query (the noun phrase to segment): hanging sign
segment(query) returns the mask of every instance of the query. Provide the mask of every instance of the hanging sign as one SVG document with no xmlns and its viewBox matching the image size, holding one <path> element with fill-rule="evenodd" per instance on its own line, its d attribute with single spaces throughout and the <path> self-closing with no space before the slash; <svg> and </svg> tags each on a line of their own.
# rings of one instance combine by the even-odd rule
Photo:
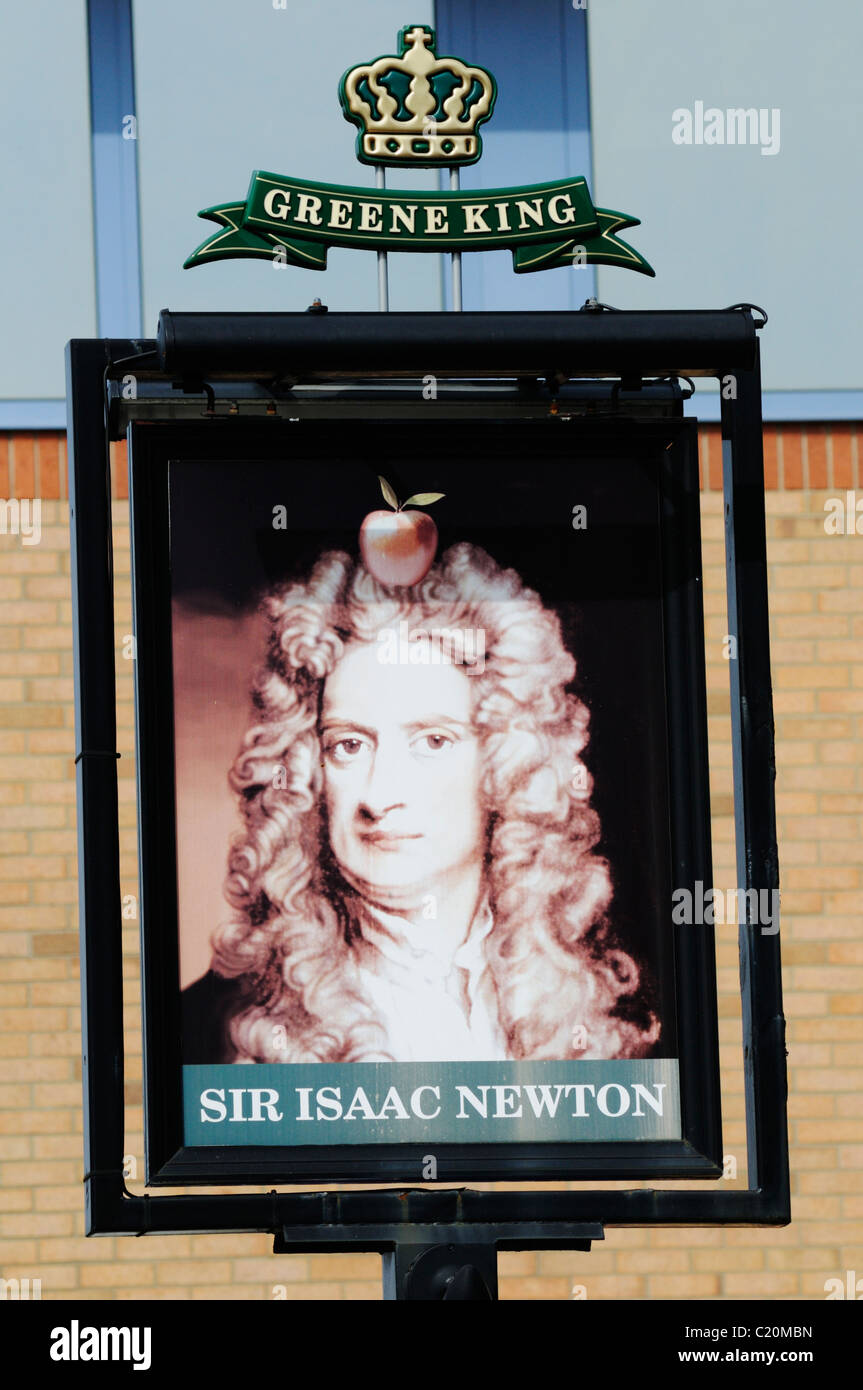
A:
<svg viewBox="0 0 863 1390">
<path fill-rule="evenodd" d="M 219 259 L 257 257 L 324 271 L 330 245 L 389 251 L 462 251 L 511 249 L 515 272 L 522 273 L 564 265 L 594 263 L 624 266 L 654 276 L 648 262 L 616 234 L 640 221 L 623 213 L 594 207 L 585 177 L 572 177 L 543 184 L 445 193 L 374 189 L 316 182 L 254 170 L 246 199 L 205 209 L 198 215 L 219 224 L 220 230 L 206 239 L 185 262 L 185 269 Z M 357 158 L 377 167 L 453 168 L 479 160 L 482 149 L 479 127 L 492 115 L 497 89 L 492 74 L 454 58 L 435 55 L 435 32 L 427 26 L 409 25 L 399 32 L 399 52 L 348 70 L 338 89 L 345 119 L 358 126 Z"/>
<path fill-rule="evenodd" d="M 140 423 L 130 433 L 141 806 L 148 1182 L 340 1180 L 579 1176 L 719 1176 L 711 1136 L 719 1132 L 711 1023 L 711 932 L 674 912 L 711 882 L 699 566 L 690 538 L 699 513 L 695 427 L 689 422 L 437 418 L 418 400 L 413 419 L 357 418 Z"/>
</svg>

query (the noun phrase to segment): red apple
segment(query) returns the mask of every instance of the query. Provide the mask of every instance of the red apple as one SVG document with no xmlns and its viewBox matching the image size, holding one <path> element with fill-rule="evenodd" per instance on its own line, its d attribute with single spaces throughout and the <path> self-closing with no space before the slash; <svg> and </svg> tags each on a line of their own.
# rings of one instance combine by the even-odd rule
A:
<svg viewBox="0 0 863 1390">
<path fill-rule="evenodd" d="M 386 585 L 410 586 L 419 583 L 428 573 L 434 561 L 438 542 L 438 532 L 434 521 L 427 513 L 420 511 L 402 512 L 378 510 L 368 514 L 362 523 L 359 535 L 360 551 L 366 568 L 375 579 Z"/>
<path fill-rule="evenodd" d="M 432 518 L 423 511 L 403 511 L 404 507 L 417 504 L 428 505 L 440 500 L 444 494 L 434 493 L 418 493 L 400 504 L 394 491 L 385 478 L 379 477 L 382 494 L 393 510 L 371 512 L 365 518 L 360 528 L 359 543 L 363 561 L 370 574 L 380 583 L 390 586 L 410 586 L 419 583 L 428 573 L 434 561 L 438 542 L 438 530 Z"/>
</svg>

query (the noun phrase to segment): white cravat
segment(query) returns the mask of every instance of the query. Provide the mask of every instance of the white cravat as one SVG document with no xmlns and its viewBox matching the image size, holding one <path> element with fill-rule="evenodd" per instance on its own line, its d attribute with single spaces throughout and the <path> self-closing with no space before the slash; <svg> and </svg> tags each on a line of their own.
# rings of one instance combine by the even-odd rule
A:
<svg viewBox="0 0 863 1390">
<path fill-rule="evenodd" d="M 415 924 L 363 902 L 359 903 L 358 922 L 362 936 L 355 942 L 355 956 L 362 986 L 387 1029 L 391 1054 L 399 1062 L 477 1060 L 499 1060 L 507 1058 L 506 1042 L 498 1020 L 497 996 L 492 977 L 484 957 L 483 944 L 493 928 L 493 916 L 486 902 L 482 904 L 463 943 L 453 953 L 438 922 L 432 921 Z"/>
</svg>

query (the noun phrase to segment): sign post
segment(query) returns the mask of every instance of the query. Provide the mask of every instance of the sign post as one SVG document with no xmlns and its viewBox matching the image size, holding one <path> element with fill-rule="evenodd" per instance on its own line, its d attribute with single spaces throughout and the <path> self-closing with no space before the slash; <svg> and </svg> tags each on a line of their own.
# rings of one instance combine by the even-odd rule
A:
<svg viewBox="0 0 863 1390">
<path fill-rule="evenodd" d="M 592 305 L 571 313 L 473 315 L 405 314 L 162 314 L 154 341 L 71 342 L 67 350 L 75 616 L 87 1215 L 87 1232 L 271 1231 L 276 1251 L 380 1251 L 387 1298 L 495 1298 L 498 1249 L 588 1249 L 609 1224 L 785 1224 L 789 1218 L 758 345 L 753 306 L 701 312 L 612 312 Z M 635 221 L 594 207 L 583 179 L 514 190 L 459 191 L 457 165 L 475 161 L 496 90 L 489 73 L 435 55 L 432 31 L 407 25 L 396 55 L 345 73 L 339 91 L 363 161 L 377 163 L 378 195 L 255 172 L 246 202 L 207 211 L 223 227 L 188 262 L 273 252 L 324 269 L 328 243 L 376 246 L 383 294 L 386 250 L 512 246 L 516 271 L 564 264 L 577 252 L 653 273 L 613 232 Z M 750 1176 L 748 1190 L 724 1191 L 713 931 L 696 422 L 683 418 L 682 376 L 735 381 L 722 395 L 733 735 Z M 156 1192 L 133 1196 L 124 1186 L 122 984 L 108 446 L 123 437 L 129 446 L 135 633 L 147 1185 Z M 382 192 L 384 165 L 437 159 L 452 168 L 450 194 Z M 615 1179 L 688 1178 L 692 1190 L 602 1190 L 589 1184 Z M 287 1185 L 316 1191 L 158 1195 L 159 1187 Z M 579 1181 L 580 1189 L 472 1191 L 464 1182 Z M 333 1192 L 333 1183 L 399 1185 Z"/>
</svg>

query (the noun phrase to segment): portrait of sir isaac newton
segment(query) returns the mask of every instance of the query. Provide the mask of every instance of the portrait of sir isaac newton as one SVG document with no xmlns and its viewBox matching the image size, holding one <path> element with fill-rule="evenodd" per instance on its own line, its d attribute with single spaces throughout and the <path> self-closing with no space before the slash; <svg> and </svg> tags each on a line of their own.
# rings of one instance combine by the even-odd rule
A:
<svg viewBox="0 0 863 1390">
<path fill-rule="evenodd" d="M 436 529 L 415 505 L 412 528 L 360 533 L 360 555 L 323 547 L 301 576 L 268 587 L 258 598 L 268 631 L 266 650 L 253 678 L 251 718 L 227 775 L 241 820 L 227 855 L 224 893 L 231 910 L 211 934 L 211 968 L 183 993 L 184 1032 L 199 1062 L 403 1062 L 514 1059 L 622 1059 L 652 1056 L 663 1031 L 649 968 L 615 927 L 614 867 L 598 848 L 602 829 L 584 756 L 590 740 L 589 705 L 571 690 L 577 661 L 565 643 L 558 614 L 519 575 L 474 542 L 456 540 L 435 557 Z"/>
</svg>

